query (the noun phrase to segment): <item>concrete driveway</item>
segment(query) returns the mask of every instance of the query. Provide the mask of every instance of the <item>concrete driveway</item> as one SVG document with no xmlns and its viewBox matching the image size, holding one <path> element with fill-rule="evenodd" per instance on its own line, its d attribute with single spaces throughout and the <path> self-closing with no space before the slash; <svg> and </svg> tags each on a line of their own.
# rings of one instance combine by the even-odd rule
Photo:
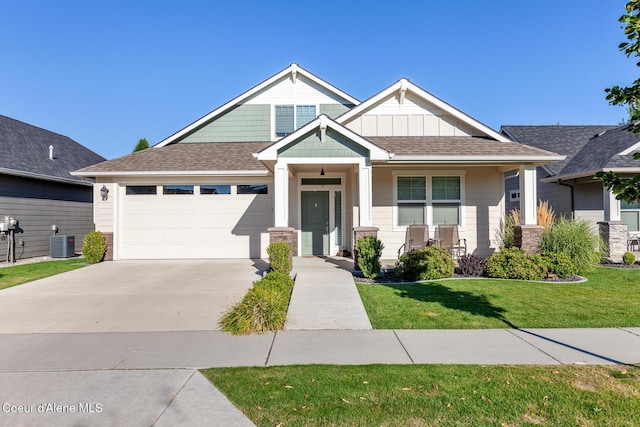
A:
<svg viewBox="0 0 640 427">
<path fill-rule="evenodd" d="M 161 261 L 125 261 L 105 262 L 0 291 L 0 334 L 27 333 L 127 332 L 140 331 L 193 331 L 217 329 L 217 320 L 228 307 L 241 299 L 267 265 L 259 260 L 165 260 Z"/>
</svg>

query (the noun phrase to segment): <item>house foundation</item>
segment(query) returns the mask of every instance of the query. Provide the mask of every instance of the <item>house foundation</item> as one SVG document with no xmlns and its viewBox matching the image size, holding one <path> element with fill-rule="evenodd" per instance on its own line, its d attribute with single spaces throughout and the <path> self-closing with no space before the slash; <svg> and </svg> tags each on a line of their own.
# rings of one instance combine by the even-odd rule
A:
<svg viewBox="0 0 640 427">
<path fill-rule="evenodd" d="M 603 222 L 598 222 L 600 239 L 605 247 L 601 248 L 602 255 L 606 257 L 609 261 L 619 263 L 623 262 L 623 256 L 627 249 L 627 232 L 628 228 L 626 222 L 616 221 L 601 221 Z"/>
<path fill-rule="evenodd" d="M 354 239 L 353 240 L 353 251 L 354 269 L 359 270 L 358 265 L 358 253 L 356 248 L 358 241 L 366 237 L 372 237 L 377 239 L 377 234 L 380 228 L 369 226 L 363 226 L 359 227 L 354 227 L 353 230 Z"/>
<path fill-rule="evenodd" d="M 540 254 L 542 245 L 542 234 L 544 227 L 537 225 L 514 225 L 514 246 L 518 247 L 531 254 Z"/>
</svg>

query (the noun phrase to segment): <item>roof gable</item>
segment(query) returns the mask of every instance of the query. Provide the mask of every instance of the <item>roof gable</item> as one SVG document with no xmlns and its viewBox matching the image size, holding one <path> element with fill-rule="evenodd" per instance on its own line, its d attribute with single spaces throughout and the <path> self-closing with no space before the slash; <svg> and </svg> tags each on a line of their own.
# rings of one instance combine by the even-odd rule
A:
<svg viewBox="0 0 640 427">
<path fill-rule="evenodd" d="M 80 183 L 81 179 L 70 174 L 72 171 L 104 161 L 104 158 L 73 140 L 67 137 L 23 122 L 4 116 L 0 115 L 0 158 L 0 172 L 42 179 Z M 49 146 L 53 146 L 53 159 L 49 159 L 50 151 Z"/>
<path fill-rule="evenodd" d="M 287 152 L 286 157 L 292 153 L 291 149 L 298 144 L 315 144 L 321 146 L 316 148 L 304 148 L 305 152 L 312 150 L 318 153 L 326 152 L 328 157 L 342 156 L 343 154 L 332 152 L 332 150 L 338 149 L 338 144 L 351 153 L 363 154 L 368 153 L 368 157 L 372 160 L 388 160 L 391 154 L 359 135 L 324 115 L 320 115 L 319 117 L 296 131 L 259 152 L 255 155 L 259 161 L 276 161 L 280 154 Z M 332 148 L 320 147 L 328 141 Z M 297 152 L 303 153 L 302 149 Z M 352 155 L 344 154 L 350 157 Z"/>
<path fill-rule="evenodd" d="M 360 104 L 358 100 L 294 63 L 288 67 L 202 117 L 186 127 L 158 143 L 153 147 L 162 147 L 176 142 L 209 125 L 215 119 L 228 113 L 240 105 L 257 105 L 273 103 L 288 104 L 294 104 L 296 100 L 288 96 L 278 96 L 279 91 L 273 89 L 294 85 L 299 86 L 291 92 L 298 94 L 302 97 L 307 93 L 314 91 L 323 95 L 327 98 L 347 105 L 355 105 Z"/>
<path fill-rule="evenodd" d="M 479 136 L 505 142 L 509 139 L 431 94 L 409 81 L 403 78 L 350 110 L 335 120 L 356 132 L 368 137 L 376 137 L 395 136 L 399 137 L 416 136 Z"/>
</svg>

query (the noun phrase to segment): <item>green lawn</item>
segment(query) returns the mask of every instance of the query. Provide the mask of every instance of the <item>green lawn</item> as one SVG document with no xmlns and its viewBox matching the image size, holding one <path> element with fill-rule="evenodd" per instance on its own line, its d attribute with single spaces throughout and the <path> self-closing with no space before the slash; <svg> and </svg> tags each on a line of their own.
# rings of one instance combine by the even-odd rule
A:
<svg viewBox="0 0 640 427">
<path fill-rule="evenodd" d="M 379 329 L 469 329 L 517 327 L 526 328 L 640 327 L 640 270 L 597 268 L 587 275 L 588 283 L 536 283 L 516 281 L 460 279 L 421 283 L 382 285 L 358 284 L 357 286 L 373 327 Z"/>
<path fill-rule="evenodd" d="M 0 290 L 21 284 L 83 267 L 89 265 L 81 259 L 69 259 L 71 260 L 49 261 L 41 262 L 29 264 L 25 264 L 9 267 L 0 268 Z"/>
<path fill-rule="evenodd" d="M 224 368 L 204 370 L 204 374 L 258 426 L 532 426 L 536 425 L 571 426 L 640 426 L 640 369 L 620 366 L 505 366 L 399 365 L 339 366 L 312 365 L 268 368 Z"/>
</svg>

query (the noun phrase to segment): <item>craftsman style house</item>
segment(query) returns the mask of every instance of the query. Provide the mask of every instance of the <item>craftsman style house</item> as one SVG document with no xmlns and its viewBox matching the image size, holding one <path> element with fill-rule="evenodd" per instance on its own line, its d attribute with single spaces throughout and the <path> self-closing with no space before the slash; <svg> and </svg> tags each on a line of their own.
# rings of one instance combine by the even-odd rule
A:
<svg viewBox="0 0 640 427">
<path fill-rule="evenodd" d="M 536 186 L 536 167 L 564 159 L 561 155 L 515 142 L 403 78 L 362 102 L 298 66 L 293 64 L 148 149 L 76 171 L 77 176 L 95 178 L 95 227 L 109 238 L 113 259 L 214 258 L 264 257 L 269 240 L 284 239 L 292 244 L 295 255 L 334 255 L 341 249 L 352 250 L 359 233 L 375 233 L 384 244 L 383 258 L 393 258 L 404 241 L 407 224 L 428 224 L 432 235 L 438 224 L 458 224 L 460 236 L 466 239 L 469 252 L 488 257 L 496 248 L 495 232 L 505 211 L 504 173 L 519 170 L 521 205 L 525 225 L 535 224 Z"/>
</svg>

